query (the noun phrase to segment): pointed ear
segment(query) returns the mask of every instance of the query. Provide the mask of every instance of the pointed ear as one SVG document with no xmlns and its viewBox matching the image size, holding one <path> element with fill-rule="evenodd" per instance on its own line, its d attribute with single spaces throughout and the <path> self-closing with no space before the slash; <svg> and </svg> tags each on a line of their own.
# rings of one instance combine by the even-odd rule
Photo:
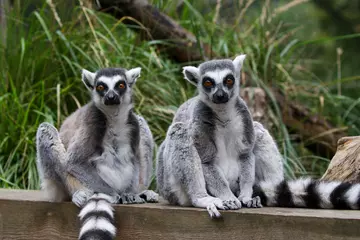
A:
<svg viewBox="0 0 360 240">
<path fill-rule="evenodd" d="M 85 69 L 83 69 L 82 72 L 82 80 L 87 88 L 91 91 L 92 89 L 93 91 L 95 78 L 95 73 L 93 73 Z"/>
<path fill-rule="evenodd" d="M 238 56 L 233 60 L 234 69 L 235 67 L 235 72 L 236 74 L 240 74 L 240 70 L 242 69 L 243 63 L 246 57 L 246 55 L 244 54 L 242 54 Z"/>
<path fill-rule="evenodd" d="M 184 69 L 183 70 L 184 78 L 194 85 L 197 86 L 198 82 L 199 82 L 200 76 L 199 69 L 195 67 L 191 66 L 186 66 L 182 68 Z"/>
<path fill-rule="evenodd" d="M 130 85 L 133 85 L 140 76 L 141 70 L 141 68 L 139 67 L 131 69 L 125 72 L 127 80 Z"/>
</svg>

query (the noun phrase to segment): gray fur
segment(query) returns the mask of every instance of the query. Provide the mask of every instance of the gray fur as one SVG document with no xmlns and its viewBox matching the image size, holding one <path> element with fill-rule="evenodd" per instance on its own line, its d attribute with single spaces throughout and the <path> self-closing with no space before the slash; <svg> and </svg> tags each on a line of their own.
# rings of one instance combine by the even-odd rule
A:
<svg viewBox="0 0 360 240">
<path fill-rule="evenodd" d="M 203 75 L 207 72 L 212 71 L 218 70 L 229 69 L 234 72 L 235 70 L 234 66 L 231 60 L 227 59 L 223 59 L 221 60 L 211 60 L 203 63 L 199 65 L 200 74 Z"/>
<path fill-rule="evenodd" d="M 126 70 L 122 68 L 105 68 L 97 71 L 95 79 L 95 83 L 101 76 L 109 77 L 116 76 L 121 76 L 122 78 L 126 78 Z"/>
<path fill-rule="evenodd" d="M 153 174 L 153 153 L 154 145 L 153 136 L 151 131 L 145 119 L 137 114 L 138 124 L 139 122 L 140 135 L 141 135 L 139 147 L 139 153 L 141 157 L 141 159 L 145 159 L 145 161 L 141 161 L 140 164 L 140 168 L 141 172 L 140 176 L 142 176 L 140 179 L 140 190 L 146 190 L 149 186 L 151 182 L 150 181 Z"/>
<path fill-rule="evenodd" d="M 280 154 L 273 139 L 260 123 L 254 122 L 245 103 L 239 96 L 240 72 L 245 56 L 240 54 L 234 61 L 228 60 L 213 60 L 200 64 L 199 68 L 191 67 L 185 67 L 183 72 L 186 79 L 197 86 L 199 94 L 182 104 L 178 109 L 164 141 L 160 146 L 157 158 L 157 181 L 159 193 L 171 203 L 185 206 L 190 205 L 209 209 L 210 216 L 218 216 L 214 211 L 214 206 L 220 209 L 239 209 L 242 204 L 248 207 L 261 207 L 260 197 L 253 195 L 253 187 L 256 181 L 267 180 L 281 181 L 283 177 L 283 168 Z M 228 99 L 220 103 L 213 97 L 218 90 L 227 93 Z M 203 86 L 204 79 L 210 77 L 215 84 L 210 88 Z M 233 86 L 226 84 L 228 76 L 234 76 Z M 202 200 L 209 197 L 213 198 L 207 201 Z"/>
<path fill-rule="evenodd" d="M 276 183 L 280 182 L 284 180 L 283 167 L 283 159 L 281 155 L 275 142 L 269 132 L 258 122 L 254 121 L 254 127 L 256 138 L 253 152 L 254 152 L 256 158 L 255 171 L 255 181 L 258 183 L 262 181 L 267 182 L 271 182 Z"/>
<path fill-rule="evenodd" d="M 41 189 L 48 189 L 44 193 L 49 200 L 57 202 L 61 201 L 70 200 L 66 187 L 63 182 L 63 173 L 65 168 L 61 163 L 59 165 L 60 159 L 65 159 L 66 155 L 65 149 L 58 136 L 58 132 L 51 124 L 44 123 L 39 126 L 36 136 L 37 148 L 37 167 L 39 175 L 41 182 Z M 47 160 L 42 162 L 41 158 L 43 156 L 47 156 Z"/>
<path fill-rule="evenodd" d="M 189 127 L 182 123 L 178 122 L 173 124 L 169 127 L 165 141 L 160 145 L 157 157 L 157 183 L 159 194 L 162 196 L 172 204 L 176 204 L 184 206 L 193 206 L 201 208 L 208 208 L 210 216 L 215 216 L 219 217 L 220 215 L 217 209 L 227 209 L 224 202 L 221 199 L 210 196 L 206 190 L 206 186 L 204 177 L 202 173 L 202 166 L 200 157 L 195 149 L 193 140 L 190 136 L 189 131 Z"/>
<path fill-rule="evenodd" d="M 133 203 L 142 202 L 148 198 L 153 202 L 155 197 L 147 197 L 151 194 L 144 195 L 142 191 L 146 190 L 150 184 L 152 169 L 153 148 L 154 144 L 151 132 L 145 119 L 134 113 L 132 103 L 132 85 L 140 75 L 140 67 L 129 70 L 118 68 L 100 69 L 95 74 L 83 69 L 83 81 L 86 87 L 91 91 L 92 101 L 74 112 L 64 121 L 59 131 L 48 123 L 43 123 L 39 126 L 36 139 L 37 145 L 37 163 L 43 191 L 48 194 L 50 201 L 60 201 L 71 198 L 78 206 L 82 206 L 90 196 L 97 192 L 113 196 L 117 196 L 120 202 Z M 107 93 L 99 94 L 96 89 L 96 83 L 100 79 L 110 85 L 108 91 L 115 91 L 116 85 L 112 86 L 112 82 L 124 80 L 129 85 L 120 95 L 120 104 L 105 105 L 103 99 Z M 69 181 L 69 177 L 76 180 Z"/>
</svg>

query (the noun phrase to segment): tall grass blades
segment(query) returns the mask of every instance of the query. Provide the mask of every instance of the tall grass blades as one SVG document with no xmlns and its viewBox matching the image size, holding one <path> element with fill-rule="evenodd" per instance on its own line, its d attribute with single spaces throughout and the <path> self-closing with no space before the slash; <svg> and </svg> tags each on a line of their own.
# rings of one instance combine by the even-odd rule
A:
<svg viewBox="0 0 360 240">
<path fill-rule="evenodd" d="M 122 23 L 122 21 L 88 8 L 87 1 L 72 2 L 69 6 L 69 1 L 33 1 L 15 1 L 12 10 L 7 12 L 7 27 L 1 35 L 7 38 L 0 46 L 0 187 L 35 189 L 39 187 L 36 165 L 35 136 L 38 125 L 42 122 L 47 121 L 59 127 L 65 117 L 88 101 L 90 97 L 80 78 L 82 67 L 95 72 L 98 68 L 119 66 L 127 68 L 138 66 L 142 67 L 142 74 L 135 87 L 135 101 L 136 111 L 145 117 L 149 123 L 157 144 L 163 140 L 174 113 L 179 105 L 194 95 L 195 89 L 182 78 L 181 65 L 171 61 L 158 50 L 157 45 L 165 40 L 140 41 L 136 33 Z M 293 5 L 272 5 L 270 0 L 260 2 L 250 0 L 236 1 L 232 16 L 224 15 L 229 7 L 222 1 L 216 1 L 213 8 L 208 6 L 206 1 L 182 1 L 182 6 L 176 6 L 169 1 L 153 0 L 152 4 L 177 20 L 180 24 L 194 33 L 197 39 L 211 45 L 214 56 L 227 57 L 231 58 L 240 53 L 247 53 L 244 70 L 252 80 L 253 85 L 261 87 L 267 92 L 274 122 L 272 132 L 284 157 L 287 176 L 291 178 L 309 174 L 319 176 L 325 169 L 328 159 L 317 156 L 306 150 L 306 140 L 299 142 L 283 124 L 280 109 L 271 93 L 271 87 L 278 87 L 288 94 L 290 99 L 300 101 L 314 112 L 320 112 L 339 127 L 347 126 L 351 134 L 360 134 L 360 121 L 358 117 L 360 113 L 359 99 L 354 99 L 347 95 L 347 85 L 360 79 L 359 76 L 333 78 L 325 80 L 320 79 L 312 71 L 312 67 L 320 64 L 309 57 L 307 48 L 334 39 L 330 38 L 308 41 L 295 37 L 302 24 L 290 24 L 280 17 L 307 1 L 294 1 Z M 338 64 L 334 61 L 334 70 L 341 62 L 340 58 Z M 336 93 L 341 85 L 341 95 Z"/>
</svg>

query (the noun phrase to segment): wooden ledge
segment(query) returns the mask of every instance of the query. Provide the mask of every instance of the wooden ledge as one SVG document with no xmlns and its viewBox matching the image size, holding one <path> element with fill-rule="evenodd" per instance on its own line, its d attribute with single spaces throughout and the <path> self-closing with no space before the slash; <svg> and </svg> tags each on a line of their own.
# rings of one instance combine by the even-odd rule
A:
<svg viewBox="0 0 360 240">
<path fill-rule="evenodd" d="M 206 210 L 201 209 L 172 206 L 162 202 L 157 204 L 125 205 L 116 205 L 116 222 L 118 230 L 117 239 L 152 239 L 156 240 L 181 239 L 229 239 L 290 240 L 355 239 L 360 239 L 360 211 L 294 209 L 279 208 L 243 209 L 235 211 L 222 211 L 223 219 L 211 220 Z M 61 239 L 77 239 L 79 228 L 77 216 L 79 209 L 73 204 L 69 202 L 55 203 L 46 202 L 39 191 L 15 190 L 0 190 L 0 239 L 4 240 Z"/>
</svg>

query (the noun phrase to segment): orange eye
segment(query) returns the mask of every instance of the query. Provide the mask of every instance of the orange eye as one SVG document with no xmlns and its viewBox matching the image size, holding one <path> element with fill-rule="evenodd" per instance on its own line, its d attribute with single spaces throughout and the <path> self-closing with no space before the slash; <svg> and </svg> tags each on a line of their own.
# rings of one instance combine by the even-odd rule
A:
<svg viewBox="0 0 360 240">
<path fill-rule="evenodd" d="M 202 84 L 206 87 L 211 87 L 213 84 L 211 81 L 207 80 Z"/>
<path fill-rule="evenodd" d="M 104 90 L 104 86 L 102 85 L 98 85 L 96 88 L 97 91 L 103 91 Z"/>
<path fill-rule="evenodd" d="M 124 89 L 125 88 L 125 84 L 121 83 L 120 82 L 119 87 L 120 89 Z"/>
<path fill-rule="evenodd" d="M 226 82 L 227 85 L 233 85 L 234 81 L 231 79 L 227 79 Z"/>
</svg>

